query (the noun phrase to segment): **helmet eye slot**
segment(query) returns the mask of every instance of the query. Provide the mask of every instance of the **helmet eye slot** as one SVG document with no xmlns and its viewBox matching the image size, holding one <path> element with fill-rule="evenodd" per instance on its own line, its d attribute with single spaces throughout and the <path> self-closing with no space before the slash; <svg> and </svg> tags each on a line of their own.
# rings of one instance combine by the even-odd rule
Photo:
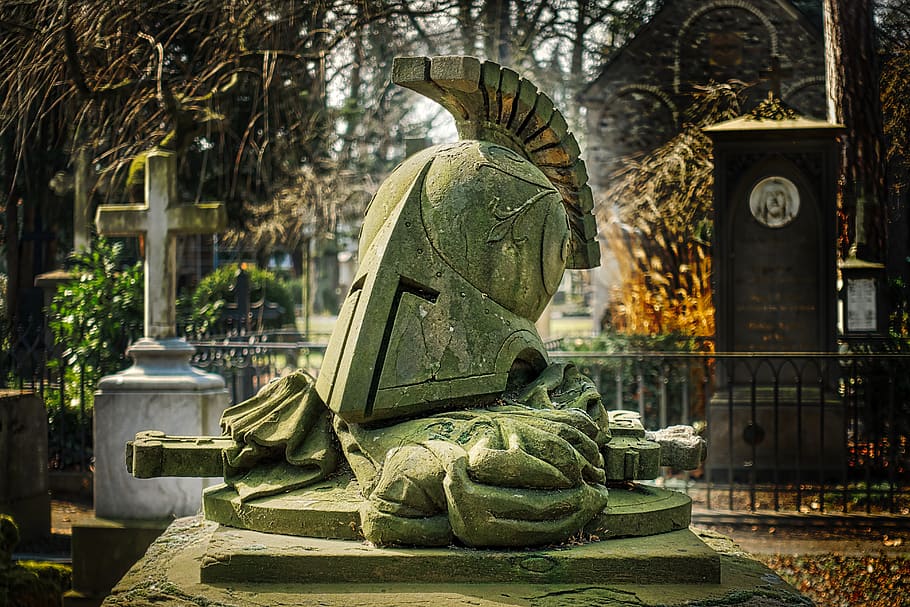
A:
<svg viewBox="0 0 910 607">
<path fill-rule="evenodd" d="M 365 417 L 371 417 L 374 405 L 390 344 L 395 323 L 401 303 L 402 296 L 406 293 L 413 295 L 433 304 L 438 300 L 439 292 L 433 289 L 420 284 L 413 280 L 399 275 L 399 281 L 389 311 L 372 376 L 365 406 Z"/>
</svg>

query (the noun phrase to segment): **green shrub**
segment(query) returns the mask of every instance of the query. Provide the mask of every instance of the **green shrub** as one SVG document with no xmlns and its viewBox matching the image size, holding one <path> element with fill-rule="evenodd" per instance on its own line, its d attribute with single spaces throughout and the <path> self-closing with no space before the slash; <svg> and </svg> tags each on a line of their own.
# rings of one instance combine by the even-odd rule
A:
<svg viewBox="0 0 910 607">
<path fill-rule="evenodd" d="M 59 286 L 50 308 L 49 322 L 55 341 L 62 349 L 62 361 L 53 361 L 65 365 L 66 372 L 76 381 L 66 381 L 68 386 L 79 387 L 78 375 L 83 374 L 84 385 L 88 387 L 86 398 L 91 399 L 91 392 L 101 377 L 120 371 L 130 364 L 125 350 L 131 341 L 141 335 L 144 295 L 142 262 L 131 265 L 122 264 L 122 245 L 100 239 L 94 242 L 91 250 L 74 254 L 70 261 L 73 279 Z"/>
<path fill-rule="evenodd" d="M 236 263 L 220 267 L 202 279 L 191 296 L 182 298 L 180 305 L 180 316 L 187 320 L 187 333 L 204 334 L 214 332 L 221 322 L 224 308 L 227 303 L 237 303 L 233 288 L 239 267 Z M 283 310 L 278 320 L 264 322 L 264 328 L 280 328 L 294 322 L 294 298 L 285 283 L 276 277 L 274 273 L 255 267 L 247 268 L 250 281 L 250 300 L 254 303 L 264 298 L 266 302 L 278 304 Z"/>
<path fill-rule="evenodd" d="M 294 277 L 285 279 L 283 282 L 284 287 L 288 290 L 291 295 L 296 306 L 302 305 L 303 301 L 303 287 L 304 277 Z"/>
<path fill-rule="evenodd" d="M 646 335 L 606 332 L 590 338 L 566 338 L 563 342 L 563 349 L 567 351 L 620 353 L 629 352 L 707 352 L 711 351 L 711 340 L 706 340 L 678 333 L 655 335 Z"/>
</svg>

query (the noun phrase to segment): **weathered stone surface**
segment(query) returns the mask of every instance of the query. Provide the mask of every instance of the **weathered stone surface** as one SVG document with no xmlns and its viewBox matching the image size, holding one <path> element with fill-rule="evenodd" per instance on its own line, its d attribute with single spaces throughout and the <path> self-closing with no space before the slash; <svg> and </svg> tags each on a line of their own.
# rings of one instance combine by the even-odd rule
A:
<svg viewBox="0 0 910 607">
<path fill-rule="evenodd" d="M 652 537 L 581 542 L 570 546 L 556 546 L 519 551 L 424 548 L 378 548 L 351 541 L 296 538 L 221 527 L 212 533 L 202 561 L 199 578 L 206 583 L 245 583 L 292 582 L 303 585 L 331 579 L 335 583 L 370 583 L 378 578 L 387 583 L 470 583 L 482 580 L 486 583 L 552 583 L 571 584 L 602 583 L 667 584 L 716 584 L 720 582 L 720 557 L 687 529 Z"/>
<path fill-rule="evenodd" d="M 191 436 L 168 436 L 162 431 L 145 431 L 137 434 L 135 439 L 128 442 L 126 448 L 127 470 L 136 478 L 149 478 L 175 476 L 180 477 L 219 477 L 223 475 L 223 451 L 235 446 L 234 441 L 228 438 L 222 438 Z"/>
<path fill-rule="evenodd" d="M 207 519 L 229 526 L 263 532 L 331 539 L 359 540 L 364 538 L 362 510 L 366 503 L 359 484 L 348 473 L 290 492 L 243 502 L 235 490 L 225 485 L 217 485 L 206 490 L 204 496 L 204 511 Z M 615 537 L 634 537 L 668 532 L 687 528 L 691 519 L 691 499 L 684 494 L 651 486 L 623 483 L 609 488 L 607 507 L 595 515 L 584 528 L 585 534 L 603 539 Z"/>
<path fill-rule="evenodd" d="M 516 359 L 539 371 L 545 366 L 546 354 L 533 325 L 557 286 L 566 264 L 567 219 L 557 191 L 539 170 L 508 148 L 477 141 L 438 146 L 407 160 L 380 188 L 367 214 L 361 239 L 361 262 L 352 291 L 343 304 L 316 386 L 321 398 L 347 422 L 358 423 L 406 416 L 435 410 L 488 403 L 502 394 Z"/>
<path fill-rule="evenodd" d="M 621 480 L 625 479 L 640 480 L 656 478 L 659 472 L 660 458 L 660 446 L 653 442 L 640 438 L 628 436 L 616 436 L 604 447 L 605 472 L 609 480 Z"/>
<path fill-rule="evenodd" d="M 48 491 L 48 452 L 47 415 L 43 399 L 35 393 L 6 390 L 0 392 L 0 512 L 12 516 L 16 522 L 20 539 L 25 542 L 45 537 L 50 533 L 50 499 Z"/>
<path fill-rule="evenodd" d="M 224 484 L 208 488 L 203 497 L 205 515 L 207 519 L 233 527 L 271 533 L 291 535 L 304 535 L 316 538 L 362 540 L 360 510 L 364 502 L 360 486 L 349 474 L 341 474 L 331 479 L 289 492 L 243 502 L 235 489 Z"/>
<path fill-rule="evenodd" d="M 103 604 L 107 607 L 183 607 L 188 604 L 240 607 L 314 605 L 356 607 L 427 606 L 450 605 L 483 607 L 522 605 L 536 607 L 597 605 L 611 607 L 632 605 L 704 607 L 722 605 L 734 607 L 811 607 L 811 603 L 800 596 L 774 573 L 742 553 L 727 539 L 717 535 L 695 532 L 720 556 L 720 583 L 674 584 L 641 584 L 632 580 L 617 582 L 594 579 L 587 583 L 485 583 L 481 577 L 469 583 L 389 583 L 381 581 L 381 571 L 373 570 L 375 576 L 366 583 L 332 583 L 327 580 L 303 585 L 289 580 L 270 583 L 204 583 L 200 576 L 200 562 L 212 566 L 213 562 L 204 561 L 206 550 L 218 525 L 197 518 L 178 520 L 152 545 L 144 558 L 124 577 Z M 527 577 L 543 571 L 544 577 L 550 560 L 522 552 Z M 253 543 L 245 547 L 248 554 L 264 549 L 266 545 Z M 360 551 L 365 553 L 374 550 L 361 544 Z M 571 552 L 574 548 L 568 547 L 558 552 Z M 658 542 L 664 536 L 656 536 L 652 541 Z M 635 548 L 625 550 L 634 555 Z"/>
<path fill-rule="evenodd" d="M 145 203 L 141 205 L 100 205 L 96 215 L 96 225 L 101 236 L 145 236 L 144 274 L 145 278 L 145 299 L 144 336 L 156 339 L 173 338 L 176 334 L 176 235 L 181 234 L 217 233 L 227 226 L 227 215 L 223 203 L 209 203 L 198 205 L 177 205 L 176 184 L 176 161 L 173 153 L 158 149 L 148 152 L 145 173 Z"/>
<path fill-rule="evenodd" d="M 696 434 L 692 426 L 677 425 L 651 432 L 646 432 L 646 438 L 660 444 L 660 465 L 682 470 L 695 470 L 704 460 L 707 452 L 705 440 Z"/>
<path fill-rule="evenodd" d="M 679 492 L 645 485 L 624 483 L 610 486 L 608 507 L 594 517 L 584 528 L 584 533 L 602 539 L 618 537 L 636 537 L 666 533 L 688 528 L 691 521 L 691 499 L 686 495 Z"/>
<path fill-rule="evenodd" d="M 586 223 L 582 218 L 591 212 L 576 203 L 579 190 L 585 186 L 587 174 L 576 139 L 569 131 L 564 117 L 553 105 L 551 100 L 512 70 L 488 61 L 481 63 L 473 57 L 445 56 L 430 59 L 410 57 L 395 59 L 392 82 L 412 89 L 438 102 L 454 116 L 460 137 L 465 140 L 480 140 L 506 147 L 534 163 L 559 192 L 572 222 L 580 226 Z M 586 236 L 583 230 L 573 229 L 565 265 L 571 268 L 591 268 L 599 264 L 599 249 L 588 245 L 594 243 L 593 235 Z"/>
</svg>

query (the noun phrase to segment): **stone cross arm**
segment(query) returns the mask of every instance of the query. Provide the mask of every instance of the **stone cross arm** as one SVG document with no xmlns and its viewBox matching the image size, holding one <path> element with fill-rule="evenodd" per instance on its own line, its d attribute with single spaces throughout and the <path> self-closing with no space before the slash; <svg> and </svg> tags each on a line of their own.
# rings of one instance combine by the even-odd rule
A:
<svg viewBox="0 0 910 607">
<path fill-rule="evenodd" d="M 176 250 L 176 235 L 211 234 L 224 230 L 227 225 L 227 214 L 223 203 L 180 204 L 177 198 L 176 158 L 173 153 L 158 149 L 149 152 L 146 161 L 145 204 L 111 204 L 98 206 L 95 225 L 102 236 L 143 236 L 145 252 L 145 300 L 144 337 L 154 339 L 167 339 L 176 337 L 176 313 L 175 309 L 177 269 Z"/>
<path fill-rule="evenodd" d="M 607 480 L 613 481 L 653 479 L 657 477 L 661 466 L 690 470 L 697 468 L 706 457 L 705 441 L 688 426 L 675 426 L 654 432 L 646 432 L 636 412 L 612 411 L 608 413 L 612 439 L 603 447 L 604 465 Z M 134 440 L 126 444 L 126 468 L 135 478 L 150 478 L 167 476 L 186 477 L 220 477 L 225 475 L 223 452 L 241 446 L 228 436 L 171 436 L 159 431 L 144 431 L 137 434 Z"/>
<path fill-rule="evenodd" d="M 237 445 L 230 437 L 220 436 L 169 436 L 160 431 L 144 431 L 137 434 L 135 439 L 126 443 L 126 463 L 127 471 L 137 478 L 176 477 L 220 477 L 224 475 L 222 452 Z"/>
<path fill-rule="evenodd" d="M 168 233 L 174 235 L 197 234 L 210 234 L 222 231 L 227 226 L 227 215 L 223 204 L 219 202 L 209 202 L 171 206 L 166 212 L 167 221 L 166 226 Z M 96 217 L 96 224 L 101 235 L 118 237 L 139 235 L 148 232 L 147 219 L 148 206 L 140 204 L 119 204 L 100 206 Z"/>
</svg>

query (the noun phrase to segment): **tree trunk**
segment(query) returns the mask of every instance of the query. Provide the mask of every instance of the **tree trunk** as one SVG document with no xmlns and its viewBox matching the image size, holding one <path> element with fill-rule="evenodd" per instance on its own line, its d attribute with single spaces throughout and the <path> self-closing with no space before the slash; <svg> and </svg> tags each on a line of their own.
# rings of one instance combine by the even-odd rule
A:
<svg viewBox="0 0 910 607">
<path fill-rule="evenodd" d="M 467 55 L 474 55 L 476 52 L 476 22 L 473 14 L 474 0 L 461 0 L 458 4 L 459 21 L 462 41 L 462 50 Z"/>
<path fill-rule="evenodd" d="M 354 109 L 364 107 L 361 97 L 362 81 L 362 72 L 365 61 L 363 38 L 363 32 L 355 32 L 353 36 L 353 64 L 351 69 L 348 99 L 345 110 L 345 127 L 342 139 L 342 147 L 339 157 L 339 164 L 346 164 L 353 156 L 353 150 L 355 143 L 355 132 L 360 122 L 360 114 Z"/>
<path fill-rule="evenodd" d="M 14 180 L 16 173 L 16 166 L 14 148 L 12 144 L 12 135 L 8 132 L 2 141 L 0 152 L 3 164 L 0 174 L 5 178 L 1 183 L 0 199 L 5 200 L 5 246 L 7 275 L 7 285 L 6 292 L 2 295 L 6 298 L 8 319 L 12 322 L 17 318 L 18 306 L 19 274 L 19 209 L 18 205 L 19 193 Z"/>
<path fill-rule="evenodd" d="M 511 65 L 511 47 L 510 43 L 511 29 L 511 0 L 487 0 L 484 7 L 485 25 L 485 48 L 487 58 L 502 65 Z"/>
<path fill-rule="evenodd" d="M 841 256 L 854 255 L 862 259 L 880 262 L 884 251 L 884 220 L 883 213 L 885 194 L 884 150 L 879 92 L 879 71 L 876 58 L 871 0 L 824 0 L 824 13 L 829 120 L 844 124 L 847 132 L 842 146 L 841 173 L 839 184 L 839 212 L 845 222 L 840 239 Z"/>
</svg>

